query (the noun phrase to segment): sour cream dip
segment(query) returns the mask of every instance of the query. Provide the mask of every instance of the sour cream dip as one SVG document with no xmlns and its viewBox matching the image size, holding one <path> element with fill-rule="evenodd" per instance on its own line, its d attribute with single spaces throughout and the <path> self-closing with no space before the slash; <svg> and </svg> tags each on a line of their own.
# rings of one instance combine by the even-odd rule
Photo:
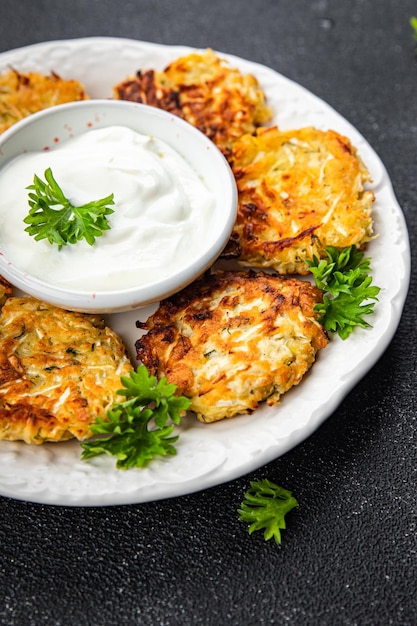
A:
<svg viewBox="0 0 417 626">
<path fill-rule="evenodd" d="M 180 270 L 201 248 L 207 240 L 214 200 L 203 179 L 181 155 L 162 140 L 135 132 L 124 126 L 112 126 L 107 128 L 93 129 L 59 144 L 51 150 L 25 153 L 15 158 L 0 170 L 0 250 L 11 263 L 39 278 L 61 287 L 98 292 L 117 290 L 150 283 L 166 277 L 174 270 Z M 29 211 L 27 187 L 33 183 L 34 174 L 43 179 L 46 168 L 51 168 L 54 178 L 74 207 L 114 194 L 113 213 L 108 216 L 110 227 L 91 247 L 86 241 L 69 244 L 60 249 L 46 240 L 37 241 L 25 231 L 26 225 L 23 221 Z"/>
</svg>

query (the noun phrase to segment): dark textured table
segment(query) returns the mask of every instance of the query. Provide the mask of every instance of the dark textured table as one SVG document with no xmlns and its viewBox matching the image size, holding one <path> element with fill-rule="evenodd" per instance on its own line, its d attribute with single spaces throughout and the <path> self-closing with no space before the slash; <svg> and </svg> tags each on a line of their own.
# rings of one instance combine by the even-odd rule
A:
<svg viewBox="0 0 417 626">
<path fill-rule="evenodd" d="M 397 333 L 380 360 L 313 436 L 280 458 L 246 477 L 193 495 L 145 504 L 102 508 L 55 507 L 0 498 L 0 624 L 5 625 L 111 625 L 115 624 L 178 625 L 254 625 L 258 624 L 408 626 L 417 625 L 417 484 L 416 283 L 413 274 L 408 298 Z M 48 40 L 92 36 L 126 37 L 160 43 L 210 47 L 265 64 L 300 83 L 332 106 L 359 129 L 385 163 L 408 225 L 413 255 L 417 236 L 416 191 L 417 105 L 417 58 L 409 18 L 417 12 L 416 0 L 352 0 L 348 3 L 335 0 L 209 0 L 155 0 L 95 1 L 0 0 L 0 51 Z M 293 491 L 301 505 L 289 514 L 281 546 L 263 540 L 261 533 L 248 536 L 247 525 L 238 520 L 236 510 L 251 479 L 268 477 Z"/>
</svg>

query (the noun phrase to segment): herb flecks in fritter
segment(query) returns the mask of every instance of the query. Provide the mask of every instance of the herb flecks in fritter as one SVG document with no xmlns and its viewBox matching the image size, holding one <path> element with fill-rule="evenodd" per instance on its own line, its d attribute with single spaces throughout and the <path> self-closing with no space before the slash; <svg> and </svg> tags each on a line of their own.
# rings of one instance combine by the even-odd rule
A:
<svg viewBox="0 0 417 626">
<path fill-rule="evenodd" d="M 136 342 L 138 359 L 158 378 L 164 377 L 179 388 L 177 392 L 191 399 L 191 409 L 202 422 L 211 422 L 254 411 L 264 399 L 270 405 L 279 403 L 282 395 L 299 382 L 314 363 L 318 350 L 325 347 L 329 341 L 313 307 L 322 300 L 322 292 L 306 281 L 272 275 L 262 272 L 226 272 L 216 271 L 200 279 L 179 293 L 161 303 L 157 311 L 144 323 L 138 322 L 138 326 L 149 331 Z"/>
<path fill-rule="evenodd" d="M 20 72 L 14 69 L 10 69 L 0 75 L 0 134 L 15 123 L 31 114 L 55 105 L 76 101 L 88 99 L 83 85 L 75 79 L 63 79 L 54 72 L 48 75 L 35 72 Z"/>
<path fill-rule="evenodd" d="M 60 441 L 72 438 L 83 439 L 91 435 L 90 426 L 100 417 L 105 418 L 120 386 L 120 377 L 133 370 L 122 341 L 110 328 L 105 326 L 101 316 L 69 312 L 29 297 L 11 297 L 3 305 L 0 317 L 0 439 L 13 440 L 22 440 L 27 443 L 40 444 L 46 441 Z"/>
<path fill-rule="evenodd" d="M 360 249 L 373 238 L 373 220 L 371 215 L 374 198 L 372 191 L 365 189 L 365 183 L 370 180 L 370 175 L 350 140 L 332 130 L 324 131 L 309 127 L 296 130 L 282 131 L 275 127 L 259 129 L 255 135 L 245 135 L 235 143 L 229 159 L 238 187 L 238 213 L 231 239 L 240 263 L 263 268 L 271 268 L 282 274 L 309 274 L 309 269 L 306 261 L 315 257 L 322 258 L 325 254 L 325 247 L 332 246 L 339 249 L 354 245 Z"/>
<path fill-rule="evenodd" d="M 234 141 L 245 133 L 252 133 L 259 126 L 269 121 L 273 114 L 266 104 L 264 93 L 255 77 L 249 74 L 243 74 L 224 59 L 219 57 L 211 48 L 200 52 L 194 52 L 175 60 L 162 71 L 148 70 L 138 71 L 136 75 L 128 78 L 114 87 L 114 98 L 140 102 L 166 110 L 184 119 L 208 136 L 223 152 L 227 152 Z"/>
</svg>

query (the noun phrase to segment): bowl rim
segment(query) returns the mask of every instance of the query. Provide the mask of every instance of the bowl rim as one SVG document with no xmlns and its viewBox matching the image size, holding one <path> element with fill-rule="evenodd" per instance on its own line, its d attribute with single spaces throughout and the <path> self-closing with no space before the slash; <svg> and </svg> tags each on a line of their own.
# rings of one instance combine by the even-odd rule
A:
<svg viewBox="0 0 417 626">
<path fill-rule="evenodd" d="M 218 171 L 223 173 L 222 182 L 225 186 L 224 201 L 227 211 L 224 222 L 218 230 L 217 237 L 202 254 L 168 277 L 163 277 L 149 284 L 133 286 L 118 290 L 114 289 L 94 291 L 82 289 L 75 289 L 50 283 L 23 270 L 8 260 L 6 255 L 0 248 L 0 274 L 18 289 L 32 296 L 68 310 L 97 313 L 105 313 L 120 312 L 140 308 L 157 302 L 174 294 L 189 284 L 211 267 L 226 245 L 234 225 L 237 212 L 237 186 L 232 170 L 225 157 L 218 147 L 200 130 L 176 115 L 146 104 L 114 99 L 95 98 L 56 105 L 32 114 L 18 121 L 0 135 L 0 171 L 15 157 L 25 152 L 25 150 L 17 151 L 13 157 L 3 159 L 5 146 L 26 131 L 44 119 L 60 117 L 66 114 L 77 115 L 77 111 L 83 110 L 87 112 L 100 109 L 136 110 L 148 117 L 173 124 L 176 129 L 185 133 L 202 146 L 206 153 L 210 152 Z M 178 145 L 171 145 L 184 157 Z M 169 144 L 165 137 L 152 134 Z M 129 127 L 128 123 L 119 122 L 121 126 Z M 101 127 L 116 125 L 103 123 Z M 94 129 L 86 127 L 85 132 Z M 73 133 L 79 135 L 82 131 Z M 200 173 L 193 163 L 193 167 Z"/>
</svg>

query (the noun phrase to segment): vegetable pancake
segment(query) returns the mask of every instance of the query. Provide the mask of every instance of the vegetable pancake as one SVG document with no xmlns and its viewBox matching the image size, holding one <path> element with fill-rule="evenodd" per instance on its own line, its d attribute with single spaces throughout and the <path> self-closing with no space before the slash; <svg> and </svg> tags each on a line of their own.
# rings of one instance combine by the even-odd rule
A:
<svg viewBox="0 0 417 626">
<path fill-rule="evenodd" d="M 322 293 L 307 281 L 252 271 L 216 271 L 203 277 L 182 291 L 161 303 L 157 311 L 144 323 L 138 322 L 138 327 L 149 331 L 136 341 L 137 358 L 147 367 L 151 374 L 177 385 L 178 393 L 191 399 L 190 409 L 195 412 L 200 421 L 211 422 L 254 411 L 264 399 L 271 405 L 279 403 L 281 396 L 293 386 L 298 384 L 315 361 L 317 351 L 327 345 L 328 339 L 313 310 L 314 305 L 321 301 Z"/>
<path fill-rule="evenodd" d="M 372 238 L 373 222 L 371 213 L 374 200 L 374 194 L 363 187 L 371 177 L 355 148 L 347 138 L 332 130 L 323 131 L 310 127 L 293 130 L 280 131 L 277 127 L 261 128 L 253 135 L 245 135 L 234 143 L 229 159 L 238 187 L 238 215 L 228 248 L 237 250 L 238 259 L 242 264 L 274 269 L 281 274 L 291 273 L 308 274 L 307 259 L 323 257 L 325 247 L 332 246 L 340 249 L 354 245 L 360 249 Z"/>
<path fill-rule="evenodd" d="M 90 425 L 99 417 L 104 418 L 113 402 L 117 390 L 121 388 L 120 376 L 128 373 L 132 368 L 121 339 L 107 327 L 98 315 L 86 315 L 63 310 L 29 297 L 10 297 L 3 306 L 0 317 L 0 439 L 22 440 L 27 443 L 40 444 L 46 441 L 60 441 L 72 438 L 83 439 L 90 435 Z"/>
<path fill-rule="evenodd" d="M 9 296 L 11 296 L 13 292 L 13 287 L 4 277 L 0 275 L 0 306 L 2 306 Z"/>
<path fill-rule="evenodd" d="M 195 126 L 208 136 L 222 151 L 226 151 L 233 141 L 245 133 L 252 133 L 257 127 L 271 119 L 271 110 L 265 105 L 265 96 L 255 77 L 249 74 L 243 75 L 238 69 L 231 67 L 227 61 L 219 57 L 211 48 L 201 52 L 193 52 L 174 61 L 162 71 L 147 70 L 137 72 L 136 76 L 130 77 L 114 87 L 114 96 L 119 99 L 131 100 L 160 108 L 173 113 Z"/>
<path fill-rule="evenodd" d="M 52 106 L 69 102 L 87 99 L 84 88 L 77 80 L 64 80 L 54 73 L 47 75 L 34 72 L 24 73 L 11 69 L 0 75 L 0 133 L 4 131 L 18 121 L 31 114 Z"/>
</svg>

